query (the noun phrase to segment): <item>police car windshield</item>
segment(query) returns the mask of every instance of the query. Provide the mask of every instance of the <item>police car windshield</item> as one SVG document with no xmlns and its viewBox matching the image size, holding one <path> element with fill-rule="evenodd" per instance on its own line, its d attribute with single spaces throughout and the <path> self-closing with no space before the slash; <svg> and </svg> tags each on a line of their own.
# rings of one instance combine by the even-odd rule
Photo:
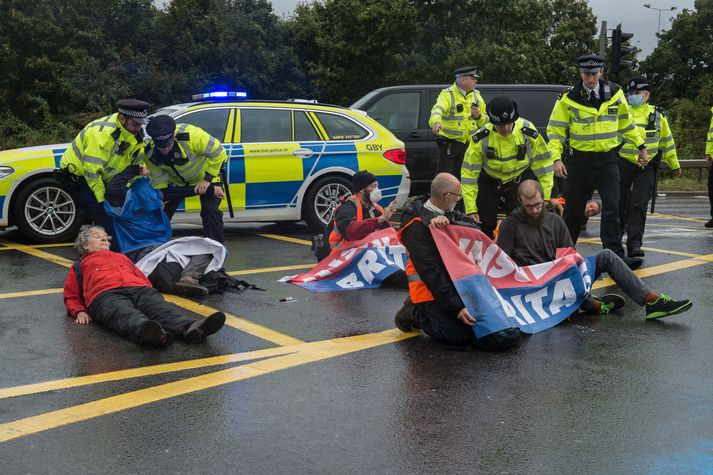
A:
<svg viewBox="0 0 713 475">
<path fill-rule="evenodd" d="M 166 107 L 158 110 L 148 116 L 150 118 L 149 119 L 155 116 L 160 115 L 171 115 L 179 110 L 180 109 L 170 107 Z"/>
</svg>

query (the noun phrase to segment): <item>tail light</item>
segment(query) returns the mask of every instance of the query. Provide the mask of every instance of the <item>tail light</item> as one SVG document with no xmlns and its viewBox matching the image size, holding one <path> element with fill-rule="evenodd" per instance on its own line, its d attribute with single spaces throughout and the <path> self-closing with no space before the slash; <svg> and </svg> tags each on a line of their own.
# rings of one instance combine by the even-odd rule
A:
<svg viewBox="0 0 713 475">
<path fill-rule="evenodd" d="M 399 165 L 406 165 L 406 154 L 405 149 L 401 148 L 397 148 L 399 149 L 394 149 L 388 150 L 382 154 L 388 160 Z"/>
</svg>

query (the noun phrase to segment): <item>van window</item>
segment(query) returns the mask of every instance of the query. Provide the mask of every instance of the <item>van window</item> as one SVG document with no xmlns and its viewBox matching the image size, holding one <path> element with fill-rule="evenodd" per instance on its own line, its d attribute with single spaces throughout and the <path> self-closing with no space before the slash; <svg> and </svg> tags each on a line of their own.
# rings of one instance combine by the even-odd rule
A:
<svg viewBox="0 0 713 475">
<path fill-rule="evenodd" d="M 370 133 L 360 125 L 350 119 L 340 115 L 325 113 L 315 112 L 315 114 L 325 130 L 329 140 L 358 140 L 366 137 Z"/>
<path fill-rule="evenodd" d="M 544 90 L 512 90 L 505 93 L 510 99 L 517 103 L 519 115 L 524 118 L 532 122 L 536 127 L 544 129 L 547 125 L 554 105 L 559 95 L 558 91 Z"/>
<path fill-rule="evenodd" d="M 294 141 L 316 141 L 321 139 L 319 137 L 304 111 L 294 111 Z"/>
<path fill-rule="evenodd" d="M 417 129 L 420 106 L 420 92 L 404 92 L 402 93 L 395 93 L 384 96 L 379 99 L 366 110 L 369 116 L 390 130 L 398 130 Z"/>
<path fill-rule="evenodd" d="M 225 138 L 225 135 L 230 109 L 226 108 L 212 109 L 195 111 L 176 119 L 177 124 L 186 123 L 199 127 L 215 138 L 222 142 Z"/>
<path fill-rule="evenodd" d="M 292 115 L 290 110 L 266 109 L 250 109 L 246 108 L 241 110 L 241 142 L 245 143 L 266 142 L 284 142 L 292 140 Z"/>
</svg>

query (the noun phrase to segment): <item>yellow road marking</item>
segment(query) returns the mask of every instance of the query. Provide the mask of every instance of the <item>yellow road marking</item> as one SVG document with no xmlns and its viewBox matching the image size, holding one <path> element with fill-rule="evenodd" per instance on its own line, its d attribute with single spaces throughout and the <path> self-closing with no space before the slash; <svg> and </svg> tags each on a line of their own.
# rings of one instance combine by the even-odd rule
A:
<svg viewBox="0 0 713 475">
<path fill-rule="evenodd" d="M 51 289 L 37 290 L 18 292 L 0 293 L 0 299 L 23 297 L 45 295 L 63 292 L 63 288 L 53 288 Z"/>
<path fill-rule="evenodd" d="M 685 226 L 684 226 L 668 224 L 662 224 L 650 223 L 646 222 L 646 227 L 653 227 L 672 228 L 674 227 L 678 229 L 686 229 L 694 231 L 703 231 L 706 230 L 699 227 Z M 653 234 L 656 235 L 658 234 Z"/>
<path fill-rule="evenodd" d="M 404 340 L 418 335 L 418 333 L 405 333 L 393 329 L 378 333 L 340 338 L 302 344 L 297 352 L 206 374 L 118 395 L 83 404 L 0 424 L 0 442 L 4 442 L 66 425 L 75 423 L 187 394 L 216 387 L 302 365 Z"/>
<path fill-rule="evenodd" d="M 11 248 L 43 259 L 65 267 L 71 267 L 74 262 L 65 258 L 43 251 L 36 249 L 31 246 L 14 243 L 1 239 L 0 238 L 0 243 L 8 248 Z"/>
<path fill-rule="evenodd" d="M 693 267 L 704 264 L 713 262 L 713 254 L 707 254 L 693 258 L 654 266 L 649 268 L 637 269 L 634 273 L 641 278 L 648 277 L 674 271 Z M 610 278 L 606 278 L 596 282 L 593 286 L 594 289 L 615 285 L 614 281 Z"/>
<path fill-rule="evenodd" d="M 268 357 L 280 356 L 295 351 L 289 347 L 281 346 L 280 347 L 197 359 L 176 362 L 108 372 L 91 375 L 48 381 L 0 389 L 0 399 L 22 396 L 83 386 L 146 376 L 164 374 L 174 372 L 258 359 Z"/>
<path fill-rule="evenodd" d="M 36 248 L 45 248 L 66 247 L 73 246 L 73 243 L 56 243 L 54 244 L 46 244 L 28 245 L 27 247 L 38 249 Z M 0 251 L 16 250 L 13 243 L 8 242 L 7 244 L 3 243 L 5 247 L 0 247 Z"/>
<path fill-rule="evenodd" d="M 661 213 L 654 213 L 651 217 L 663 219 L 674 219 L 678 220 L 694 222 L 703 223 L 707 222 L 707 220 L 698 218 L 685 217 L 676 215 Z"/>
<path fill-rule="evenodd" d="M 677 251 L 670 250 L 650 247 L 642 247 L 643 250 L 651 252 L 660 253 L 664 254 L 677 255 L 694 258 L 698 257 L 703 256 L 702 254 Z M 578 242 L 590 243 L 591 244 L 601 244 L 601 240 L 592 238 L 593 239 L 579 239 Z"/>
<path fill-rule="evenodd" d="M 225 312 L 226 316 L 226 320 L 225 324 L 267 341 L 283 346 L 301 344 L 303 341 L 261 325 L 252 322 L 243 318 L 237 317 Z M 220 310 L 209 306 L 204 305 L 182 297 L 164 294 L 163 296 L 167 301 L 175 303 L 181 307 L 194 312 L 200 315 L 207 316 Z"/>
<path fill-rule="evenodd" d="M 316 263 L 312 264 L 303 264 L 297 265 L 285 266 L 266 268 L 262 268 L 242 270 L 226 272 L 231 275 L 243 275 L 263 273 L 294 270 L 303 269 L 309 269 L 315 266 Z"/>
<path fill-rule="evenodd" d="M 258 236 L 279 240 L 309 246 L 311 246 L 313 242 L 302 239 L 279 235 L 273 234 L 269 234 L 259 233 Z"/>
</svg>

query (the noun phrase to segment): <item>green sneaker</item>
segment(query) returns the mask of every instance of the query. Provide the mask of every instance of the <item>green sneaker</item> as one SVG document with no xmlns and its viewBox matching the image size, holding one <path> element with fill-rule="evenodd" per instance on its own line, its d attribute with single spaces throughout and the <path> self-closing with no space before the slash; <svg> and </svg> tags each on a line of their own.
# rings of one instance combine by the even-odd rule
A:
<svg viewBox="0 0 713 475">
<path fill-rule="evenodd" d="M 659 318 L 682 313 L 688 310 L 692 307 L 692 302 L 689 300 L 684 300 L 678 301 L 674 300 L 669 296 L 661 293 L 659 297 L 655 302 L 650 303 L 646 303 L 646 319 L 652 319 Z"/>
</svg>

